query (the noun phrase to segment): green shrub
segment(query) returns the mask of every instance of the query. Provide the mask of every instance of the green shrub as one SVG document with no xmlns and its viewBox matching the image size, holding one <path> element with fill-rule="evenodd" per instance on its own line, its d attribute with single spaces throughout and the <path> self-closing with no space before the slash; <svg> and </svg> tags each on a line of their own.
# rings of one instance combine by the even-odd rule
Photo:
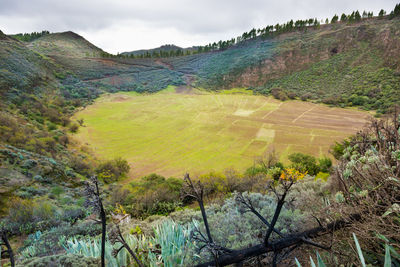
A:
<svg viewBox="0 0 400 267">
<path fill-rule="evenodd" d="M 323 158 L 318 159 L 318 163 L 319 169 L 321 172 L 328 173 L 330 172 L 332 166 L 332 162 L 331 159 L 325 157 Z"/>
<path fill-rule="evenodd" d="M 56 186 L 51 189 L 51 194 L 55 195 L 57 198 L 60 197 L 61 194 L 64 193 L 64 188 L 60 186 Z"/>
<path fill-rule="evenodd" d="M 118 203 L 121 204 L 128 204 L 127 211 L 136 217 L 144 217 L 157 214 L 160 215 L 166 215 L 175 210 L 176 208 L 181 206 L 180 194 L 183 182 L 181 179 L 172 178 L 172 177 L 166 179 L 165 177 L 155 174 L 151 174 L 141 178 L 137 181 L 131 183 L 131 192 L 124 191 L 126 195 L 130 195 L 131 196 L 126 198 L 131 200 L 135 204 L 129 203 Z"/>
<path fill-rule="evenodd" d="M 308 172 L 309 175 L 315 175 L 319 172 L 319 168 L 316 162 L 316 158 L 310 155 L 303 154 L 301 153 L 294 153 L 289 155 L 288 159 L 292 162 L 293 167 L 303 172 Z"/>
<path fill-rule="evenodd" d="M 117 159 L 110 160 L 100 163 L 96 170 L 99 179 L 100 179 L 106 183 L 112 183 L 124 178 L 129 171 L 130 167 L 128 163 L 125 159 L 119 158 L 115 158 Z"/>
<path fill-rule="evenodd" d="M 8 215 L 5 219 L 7 228 L 13 233 L 30 233 L 36 229 L 44 230 L 56 225 L 61 221 L 55 207 L 50 203 L 43 200 L 41 201 L 36 201 L 18 198 L 14 198 L 9 201 L 8 206 Z"/>
<path fill-rule="evenodd" d="M 83 257 L 82 255 L 66 254 L 61 254 L 57 255 L 48 256 L 40 257 L 36 257 L 24 260 L 15 266 L 22 267 L 98 267 L 100 264 L 100 259 L 92 257 Z"/>
<path fill-rule="evenodd" d="M 79 124 L 75 123 L 71 123 L 73 124 L 70 124 L 69 128 L 70 132 L 75 133 L 77 133 L 79 128 Z"/>
</svg>

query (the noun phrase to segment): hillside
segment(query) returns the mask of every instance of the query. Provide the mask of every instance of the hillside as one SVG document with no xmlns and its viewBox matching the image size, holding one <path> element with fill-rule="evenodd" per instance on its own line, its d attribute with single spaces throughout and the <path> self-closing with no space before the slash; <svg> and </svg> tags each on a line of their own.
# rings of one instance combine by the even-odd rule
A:
<svg viewBox="0 0 400 267">
<path fill-rule="evenodd" d="M 54 33 L 43 36 L 29 43 L 29 47 L 38 52 L 46 55 L 51 57 L 52 56 L 79 57 L 77 58 L 90 57 L 99 57 L 104 51 L 89 42 L 81 36 L 73 32 L 69 31 L 68 32 Z"/>
<path fill-rule="evenodd" d="M 163 45 L 159 47 L 151 49 L 144 49 L 120 53 L 123 55 L 144 55 L 147 53 L 151 54 L 154 52 L 160 53 L 161 51 L 163 52 L 167 52 L 179 50 L 181 50 L 185 49 L 172 44 L 170 45 L 166 44 L 168 45 Z"/>
<path fill-rule="evenodd" d="M 74 32 L 20 34 L 9 36 L 0 31 L 0 265 L 13 259 L 10 244 L 14 249 L 18 266 L 99 266 L 102 243 L 105 247 L 107 266 L 130 266 L 143 260 L 145 266 L 201 266 L 237 264 L 271 266 L 282 255 L 282 266 L 293 266 L 298 259 L 305 267 L 315 250 L 330 247 L 316 256 L 322 267 L 321 254 L 328 266 L 359 266 L 359 238 L 367 262 L 379 267 L 393 254 L 393 265 L 399 265 L 400 222 L 399 218 L 400 134 L 399 114 L 395 107 L 400 104 L 400 4 L 390 15 L 351 14 L 344 20 L 320 25 L 318 19 L 311 19 L 302 26 L 268 26 L 258 32 L 254 29 L 237 38 L 203 47 L 182 48 L 172 45 L 111 55 Z M 196 201 L 200 210 L 193 208 Z"/>
<path fill-rule="evenodd" d="M 31 50 L 23 43 L 7 36 L 0 32 L 0 59 L 1 57 L 0 66 L 0 93 L 11 93 L 11 87 L 16 90 L 31 91 L 36 87 L 42 83 L 51 80 L 53 65 L 47 61 L 45 57 Z"/>
<path fill-rule="evenodd" d="M 399 85 L 400 47 L 400 19 L 391 20 L 374 18 L 355 24 L 340 23 L 323 25 L 316 29 L 310 27 L 304 31 L 289 33 L 270 39 L 264 40 L 260 38 L 237 45 L 224 51 L 208 53 L 185 57 L 169 58 L 164 60 L 179 71 L 197 76 L 197 85 L 212 88 L 249 87 L 262 94 L 271 94 L 272 89 L 278 89 L 283 92 L 283 100 L 289 96 L 312 100 L 329 104 L 345 106 L 361 106 L 366 109 L 379 109 L 382 113 L 395 103 L 400 103 Z"/>
<path fill-rule="evenodd" d="M 373 18 L 356 23 L 338 23 L 305 28 L 305 30 L 286 33 L 266 39 L 260 37 L 242 42 L 224 50 L 190 55 L 164 58 L 150 58 L 100 57 L 105 53 L 81 37 L 71 32 L 48 34 L 31 42 L 28 46 L 37 52 L 53 59 L 56 64 L 64 68 L 64 73 L 73 72 L 80 81 L 68 81 L 68 85 L 92 87 L 107 91 L 121 90 L 142 92 L 147 91 L 153 92 L 165 88 L 169 85 L 179 85 L 189 82 L 198 87 L 216 90 L 223 88 L 248 87 L 261 94 L 273 94 L 283 99 L 296 98 L 340 106 L 359 106 L 368 110 L 377 110 L 382 114 L 392 105 L 400 101 L 398 92 L 399 88 L 399 34 L 400 24 L 399 19 Z M 177 47 L 169 45 L 155 49 L 169 50 Z"/>
</svg>

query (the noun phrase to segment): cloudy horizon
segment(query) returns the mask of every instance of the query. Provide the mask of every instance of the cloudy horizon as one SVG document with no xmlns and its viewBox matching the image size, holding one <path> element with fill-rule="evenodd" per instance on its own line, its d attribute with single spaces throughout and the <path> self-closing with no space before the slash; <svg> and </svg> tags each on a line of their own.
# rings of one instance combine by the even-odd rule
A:
<svg viewBox="0 0 400 267">
<path fill-rule="evenodd" d="M 390 12 L 398 1 L 394 0 L 375 1 L 369 0 L 363 1 L 359 0 L 351 1 L 339 0 L 335 2 L 331 1 L 314 1 L 310 0 L 298 1 L 291 0 L 271 1 L 256 0 L 238 1 L 221 0 L 217 2 L 209 0 L 195 1 L 172 0 L 168 1 L 154 0 L 129 2 L 121 0 L 88 0 L 84 1 L 72 0 L 67 1 L 51 0 L 0 0 L 0 30 L 7 34 L 11 34 L 47 30 L 53 32 L 74 31 L 105 51 L 113 53 L 154 48 L 166 44 L 173 44 L 183 47 L 208 44 L 210 42 L 229 39 L 251 29 L 299 19 L 317 18 L 321 20 L 330 19 L 335 14 L 350 13 L 355 10 L 364 11 L 373 11 L 376 16 L 380 9 Z"/>
</svg>

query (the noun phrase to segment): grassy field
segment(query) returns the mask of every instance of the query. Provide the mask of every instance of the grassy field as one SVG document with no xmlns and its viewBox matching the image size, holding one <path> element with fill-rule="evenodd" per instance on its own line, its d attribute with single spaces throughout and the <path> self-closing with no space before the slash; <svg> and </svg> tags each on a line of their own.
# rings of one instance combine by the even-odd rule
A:
<svg viewBox="0 0 400 267">
<path fill-rule="evenodd" d="M 238 170 L 243 170 L 253 164 L 255 158 L 272 149 L 279 153 L 283 162 L 291 152 L 303 152 L 317 156 L 328 155 L 329 146 L 336 140 L 340 140 L 354 133 L 367 122 L 368 113 L 353 110 L 328 107 L 300 101 L 290 101 L 282 102 L 262 96 L 239 94 L 228 94 L 229 90 L 222 94 L 217 94 L 195 91 L 188 94 L 178 94 L 170 87 L 156 94 L 142 95 L 135 93 L 121 93 L 105 95 L 93 104 L 75 115 L 76 119 L 83 117 L 85 124 L 75 136 L 80 142 L 89 146 L 99 158 L 108 159 L 120 156 L 128 160 L 131 165 L 131 178 L 152 173 L 180 177 L 187 171 L 195 175 L 211 171 L 220 171 L 232 167 Z M 233 90 L 237 93 L 241 90 Z"/>
</svg>

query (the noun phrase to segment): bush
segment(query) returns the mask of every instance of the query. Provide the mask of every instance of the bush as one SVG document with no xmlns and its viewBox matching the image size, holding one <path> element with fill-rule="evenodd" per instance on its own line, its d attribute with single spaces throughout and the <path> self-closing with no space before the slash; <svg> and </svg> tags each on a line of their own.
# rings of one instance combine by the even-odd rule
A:
<svg viewBox="0 0 400 267">
<path fill-rule="evenodd" d="M 245 213 L 243 207 L 237 204 L 235 200 L 235 195 L 225 201 L 221 207 L 215 206 L 210 207 L 207 211 L 208 218 L 210 225 L 222 225 L 225 227 L 212 227 L 213 237 L 217 243 L 224 247 L 235 249 L 246 247 L 250 245 L 254 245 L 260 242 L 267 227 L 252 213 Z M 276 228 L 284 234 L 302 230 L 301 226 L 305 217 L 301 214 L 299 210 L 292 210 L 285 206 L 280 215 Z M 276 207 L 276 202 L 274 196 L 265 195 L 258 193 L 243 193 L 244 196 L 250 199 L 256 210 L 266 218 L 272 218 Z"/>
<path fill-rule="evenodd" d="M 294 153 L 289 155 L 288 159 L 292 162 L 292 166 L 296 169 L 300 170 L 302 172 L 306 172 L 310 175 L 316 175 L 319 171 L 319 167 L 316 162 L 316 158 L 310 155 L 308 155 L 300 153 Z"/>
<path fill-rule="evenodd" d="M 51 203 L 44 201 L 39 201 L 27 200 L 18 198 L 14 198 L 10 200 L 8 207 L 9 209 L 8 215 L 5 219 L 8 229 L 13 233 L 29 233 L 33 231 L 37 228 L 43 230 L 58 224 L 60 219 L 56 211 L 56 208 Z"/>
<path fill-rule="evenodd" d="M 162 215 L 166 215 L 173 211 L 178 207 L 181 206 L 180 193 L 183 182 L 181 179 L 171 178 L 166 179 L 165 177 L 155 174 L 150 174 L 150 175 L 143 177 L 138 181 L 132 182 L 130 195 L 133 200 L 134 204 L 128 203 L 129 207 L 127 209 L 134 217 L 144 217 L 155 214 Z M 128 194 L 125 190 L 124 194 Z"/>
<path fill-rule="evenodd" d="M 105 182 L 106 183 L 112 183 L 124 178 L 129 171 L 130 167 L 128 163 L 125 159 L 120 158 L 116 158 L 116 159 L 103 162 L 96 168 L 96 172 L 98 176 L 98 178 Z"/>
<path fill-rule="evenodd" d="M 67 207 L 63 210 L 63 214 L 62 216 L 64 221 L 68 221 L 72 223 L 76 222 L 78 219 L 82 219 L 86 216 L 87 212 L 84 208 L 75 206 L 76 207 L 72 206 L 73 207 Z"/>
<path fill-rule="evenodd" d="M 288 96 L 282 89 L 278 88 L 273 88 L 272 90 L 271 88 L 271 93 L 273 96 L 275 98 L 282 101 L 286 101 L 288 98 Z"/>
<path fill-rule="evenodd" d="M 320 171 L 326 173 L 330 173 L 330 171 L 332 167 L 332 163 L 331 159 L 324 157 L 325 158 L 320 158 L 318 161 L 319 169 Z"/>
<path fill-rule="evenodd" d="M 81 255 L 67 254 L 59 254 L 61 255 L 56 255 L 41 257 L 36 257 L 24 260 L 20 263 L 15 266 L 21 267 L 98 267 L 100 264 L 100 258 L 85 257 Z"/>
<path fill-rule="evenodd" d="M 79 128 L 79 124 L 75 123 L 71 123 L 73 124 L 70 124 L 69 128 L 70 132 L 74 133 L 78 133 L 77 132 Z"/>
<path fill-rule="evenodd" d="M 220 246 L 232 249 L 246 248 L 263 242 L 263 238 L 267 227 L 257 216 L 250 212 L 244 212 L 245 208 L 238 204 L 234 195 L 224 201 L 223 205 L 211 205 L 206 208 L 207 217 L 211 232 L 214 242 Z M 306 218 L 299 210 L 289 208 L 286 204 L 282 210 L 275 228 L 284 234 L 288 234 L 304 230 Z M 260 214 L 266 218 L 272 218 L 276 207 L 275 197 L 258 193 L 248 193 L 246 192 L 242 194 L 251 200 L 254 207 Z M 171 216 L 175 221 L 185 225 L 190 224 L 193 219 L 201 220 L 201 216 L 200 211 L 194 211 L 190 209 L 173 213 Z M 199 257 L 193 257 L 192 260 L 203 260 L 211 257 L 205 248 L 200 254 L 195 247 L 190 247 L 191 251 L 187 251 L 189 255 L 199 255 Z M 200 222 L 197 227 L 205 234 L 204 223 Z M 188 261 L 186 266 L 194 266 L 196 262 Z M 199 248 L 202 243 L 195 243 Z M 276 235 L 272 235 L 272 240 L 276 238 Z"/>
</svg>

